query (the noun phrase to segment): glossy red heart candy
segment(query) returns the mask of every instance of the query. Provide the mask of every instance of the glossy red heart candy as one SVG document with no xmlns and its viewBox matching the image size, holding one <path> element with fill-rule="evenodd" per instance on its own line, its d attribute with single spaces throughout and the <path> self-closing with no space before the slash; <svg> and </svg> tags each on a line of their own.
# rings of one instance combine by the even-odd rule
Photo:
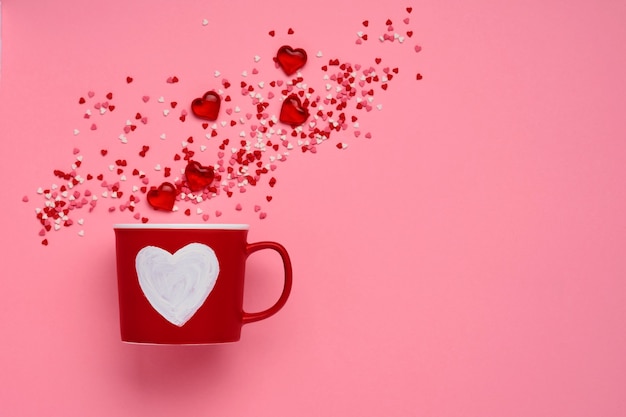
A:
<svg viewBox="0 0 626 417">
<path fill-rule="evenodd" d="M 208 91 L 201 98 L 197 98 L 192 101 L 191 106 L 192 112 L 198 117 L 203 119 L 212 121 L 217 120 L 219 112 L 221 102 L 221 98 L 216 92 L 212 91 Z"/>
<path fill-rule="evenodd" d="M 147 194 L 147 201 L 154 209 L 158 209 L 168 211 L 172 211 L 174 206 L 177 193 L 176 187 L 172 184 L 168 182 L 164 182 L 157 188 L 152 188 Z"/>
<path fill-rule="evenodd" d="M 283 45 L 285 46 L 280 47 L 277 53 L 276 61 L 283 70 L 288 76 L 296 73 L 299 69 L 303 67 L 307 61 L 307 55 L 305 51 L 300 48 L 294 49 L 287 45 Z"/>
<path fill-rule="evenodd" d="M 279 117 L 280 121 L 291 126 L 293 128 L 297 127 L 305 122 L 309 116 L 307 108 L 303 107 L 298 96 L 296 94 L 292 94 L 283 101 Z"/>
<path fill-rule="evenodd" d="M 211 184 L 214 178 L 214 170 L 212 166 L 203 166 L 196 161 L 189 161 L 189 162 L 185 169 L 185 176 L 187 180 L 188 187 L 193 191 L 199 191 L 203 189 Z"/>
</svg>

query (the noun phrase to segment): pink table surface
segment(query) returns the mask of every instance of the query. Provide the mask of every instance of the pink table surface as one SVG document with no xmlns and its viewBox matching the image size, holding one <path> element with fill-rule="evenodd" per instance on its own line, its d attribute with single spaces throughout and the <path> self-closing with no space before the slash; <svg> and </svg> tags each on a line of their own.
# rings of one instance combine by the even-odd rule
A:
<svg viewBox="0 0 626 417">
<path fill-rule="evenodd" d="M 140 416 L 201 415 L 232 416 L 626 416 L 626 132 L 626 5 L 622 2 L 491 1 L 351 2 L 158 1 L 2 0 L 2 77 L 0 81 L 0 128 L 3 188 L 0 374 L 0 414 L 8 416 Z M 122 157 L 132 166 L 143 166 L 154 186 L 162 177 L 155 164 L 173 164 L 172 155 L 190 135 L 209 148 L 201 156 L 210 162 L 221 137 L 207 139 L 198 119 L 176 120 L 193 99 L 228 78 L 234 105 L 250 105 L 240 92 L 240 82 L 285 79 L 271 59 L 284 42 L 305 49 L 310 57 L 301 74 L 317 94 L 326 92 L 321 66 L 333 57 L 367 66 L 400 68 L 386 91 L 376 86 L 372 112 L 360 111 L 358 122 L 308 153 L 297 145 L 275 171 L 276 187 L 264 183 L 229 199 L 225 195 L 173 213 L 156 213 L 142 201 L 136 209 L 153 222 L 204 222 L 196 207 L 211 215 L 208 221 L 250 223 L 250 240 L 279 240 L 291 252 L 295 272 L 293 293 L 284 310 L 269 320 L 244 326 L 241 342 L 224 346 L 164 347 L 125 345 L 119 339 L 112 224 L 138 222 L 128 210 L 107 211 L 119 204 L 94 181 L 91 191 L 100 197 L 95 211 L 73 210 L 74 225 L 46 233 L 49 245 L 43 246 L 35 210 L 46 202 L 37 189 L 63 183 L 52 170 L 69 169 L 80 155 L 83 172 L 114 174 L 107 166 Z M 269 255 L 250 258 L 245 308 L 256 311 L 273 302 L 280 285 L 278 261 Z M 386 18 L 404 38 L 380 43 L 378 36 L 387 32 Z M 101 115 L 95 107 L 111 91 L 116 109 Z M 137 126 L 124 145 L 119 138 L 128 119 Z M 161 112 L 175 99 L 179 105 L 166 116 Z M 138 111 L 149 118 L 145 126 L 133 117 Z M 143 144 L 152 146 L 144 159 L 137 154 Z M 357 46 L 360 31 L 369 38 Z M 126 187 L 138 180 L 130 175 Z"/>
</svg>

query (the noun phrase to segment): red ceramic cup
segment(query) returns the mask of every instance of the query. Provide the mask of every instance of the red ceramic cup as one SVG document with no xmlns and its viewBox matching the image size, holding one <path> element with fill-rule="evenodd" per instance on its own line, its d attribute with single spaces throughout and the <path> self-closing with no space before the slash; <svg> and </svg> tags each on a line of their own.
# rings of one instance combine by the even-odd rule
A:
<svg viewBox="0 0 626 417">
<path fill-rule="evenodd" d="M 125 342 L 161 344 L 203 344 L 233 342 L 240 339 L 242 325 L 270 317 L 283 307 L 290 293 L 292 282 L 292 269 L 289 255 L 283 246 L 275 242 L 247 243 L 248 226 L 235 224 L 212 225 L 158 224 L 130 224 L 115 226 L 117 268 L 121 337 Z M 284 287 L 276 303 L 268 309 L 255 313 L 244 312 L 243 304 L 245 266 L 248 255 L 263 249 L 272 249 L 281 256 L 284 266 Z"/>
</svg>

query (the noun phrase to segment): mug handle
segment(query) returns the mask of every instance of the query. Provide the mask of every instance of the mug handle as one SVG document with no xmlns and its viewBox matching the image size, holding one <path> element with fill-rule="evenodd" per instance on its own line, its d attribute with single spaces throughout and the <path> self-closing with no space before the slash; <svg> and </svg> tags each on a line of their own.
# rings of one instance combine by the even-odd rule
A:
<svg viewBox="0 0 626 417">
<path fill-rule="evenodd" d="M 243 312 L 242 323 L 245 324 L 265 319 L 273 315 L 281 309 L 285 304 L 291 291 L 292 283 L 292 265 L 288 254 L 286 250 L 283 246 L 275 242 L 266 241 L 248 244 L 246 248 L 246 257 L 257 251 L 264 249 L 271 249 L 275 251 L 281 256 L 284 267 L 284 286 L 281 295 L 275 304 L 269 308 L 260 312 L 252 313 Z"/>
</svg>

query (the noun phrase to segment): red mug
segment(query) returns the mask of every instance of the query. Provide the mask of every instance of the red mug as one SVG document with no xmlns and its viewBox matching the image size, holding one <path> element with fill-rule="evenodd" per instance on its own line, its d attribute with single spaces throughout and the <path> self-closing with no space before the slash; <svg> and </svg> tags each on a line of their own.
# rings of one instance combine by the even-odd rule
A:
<svg viewBox="0 0 626 417">
<path fill-rule="evenodd" d="M 215 225 L 211 224 L 115 224 L 117 271 L 121 337 L 124 342 L 159 344 L 209 344 L 239 341 L 242 325 L 268 318 L 283 307 L 289 296 L 292 284 L 292 265 L 286 249 L 280 243 L 265 241 L 251 244 L 247 242 L 248 225 L 234 224 Z M 248 255 L 263 249 L 272 249 L 281 256 L 284 267 L 284 285 L 278 301 L 268 309 L 254 313 L 244 312 L 243 304 L 245 266 Z"/>
</svg>

